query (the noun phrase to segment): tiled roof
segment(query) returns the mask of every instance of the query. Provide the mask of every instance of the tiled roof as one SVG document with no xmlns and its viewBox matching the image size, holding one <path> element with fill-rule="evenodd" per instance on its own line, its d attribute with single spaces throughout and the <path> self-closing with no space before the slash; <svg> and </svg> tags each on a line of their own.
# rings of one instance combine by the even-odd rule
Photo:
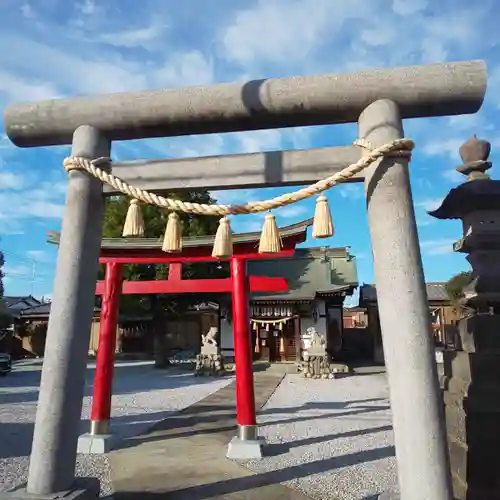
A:
<svg viewBox="0 0 500 500">
<path fill-rule="evenodd" d="M 19 316 L 23 318 L 34 317 L 44 317 L 50 315 L 51 305 L 52 303 L 48 302 L 29 308 L 20 311 Z M 95 306 L 94 311 L 95 313 L 101 310 Z"/>
<path fill-rule="evenodd" d="M 439 283 L 431 282 L 426 284 L 427 295 L 428 297 L 428 301 L 434 301 L 449 302 L 450 300 L 446 290 L 446 283 Z M 364 303 L 372 303 L 377 301 L 376 290 L 375 285 L 371 284 L 363 284 L 360 288 L 360 297 L 359 301 L 360 305 Z"/>
<path fill-rule="evenodd" d="M 117 249 L 127 249 L 131 250 L 150 249 L 160 249 L 163 243 L 161 238 L 102 238 L 101 248 L 106 250 Z M 291 225 L 279 228 L 281 237 L 293 236 L 305 232 L 314 223 L 312 218 Z M 191 236 L 183 238 L 183 247 L 209 246 L 214 244 L 215 235 L 209 235 L 207 236 Z M 261 235 L 260 231 L 250 233 L 241 233 L 232 235 L 232 244 L 258 242 Z M 59 244 L 60 234 L 53 231 L 48 234 L 48 243 Z"/>
<path fill-rule="evenodd" d="M 255 276 L 284 277 L 288 280 L 289 288 L 288 292 L 268 293 L 252 293 L 252 301 L 274 301 L 279 300 L 298 301 L 302 300 L 309 301 L 314 299 L 317 294 L 335 293 L 351 289 L 358 286 L 355 259 L 348 252 L 346 248 L 322 248 L 296 249 L 294 257 L 287 258 L 258 260 L 248 262 L 248 273 Z"/>
<path fill-rule="evenodd" d="M 10 307 L 21 302 L 23 302 L 27 304 L 27 305 L 31 305 L 40 304 L 41 302 L 37 299 L 31 296 L 4 296 L 3 298 L 7 306 Z"/>
</svg>

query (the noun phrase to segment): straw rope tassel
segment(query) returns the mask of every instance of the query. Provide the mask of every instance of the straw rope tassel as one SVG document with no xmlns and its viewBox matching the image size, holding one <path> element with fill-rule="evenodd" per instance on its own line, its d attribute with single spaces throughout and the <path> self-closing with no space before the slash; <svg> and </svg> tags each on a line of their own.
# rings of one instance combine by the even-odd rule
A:
<svg viewBox="0 0 500 500">
<path fill-rule="evenodd" d="M 226 216 L 220 219 L 219 224 L 215 237 L 212 254 L 212 257 L 219 258 L 228 258 L 233 254 L 232 233 L 229 220 Z"/>
<path fill-rule="evenodd" d="M 259 332 L 257 329 L 256 334 L 256 340 L 255 345 L 254 352 L 258 354 L 259 352 L 260 354 L 260 343 Z"/>
<path fill-rule="evenodd" d="M 313 238 L 319 239 L 323 238 L 327 238 L 333 236 L 334 231 L 331 213 L 329 208 L 328 201 L 327 197 L 322 193 L 317 199 L 316 203 L 312 233 Z"/>
<path fill-rule="evenodd" d="M 136 199 L 132 199 L 130 202 L 125 221 L 122 233 L 122 237 L 143 237 L 145 231 L 144 222 L 140 206 L 140 202 Z"/>
<path fill-rule="evenodd" d="M 281 239 L 277 225 L 275 216 L 271 213 L 267 213 L 265 217 L 262 231 L 260 239 L 258 253 L 276 253 L 281 251 L 282 245 Z"/>
<path fill-rule="evenodd" d="M 162 248 L 164 252 L 171 253 L 182 252 L 182 231 L 181 222 L 179 216 L 176 212 L 171 212 L 168 217 L 167 225 Z"/>
</svg>

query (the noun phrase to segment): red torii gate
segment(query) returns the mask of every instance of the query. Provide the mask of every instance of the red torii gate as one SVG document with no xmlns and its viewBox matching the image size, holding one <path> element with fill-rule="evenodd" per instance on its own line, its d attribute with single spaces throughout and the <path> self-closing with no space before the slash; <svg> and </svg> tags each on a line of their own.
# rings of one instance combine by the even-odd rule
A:
<svg viewBox="0 0 500 500">
<path fill-rule="evenodd" d="M 282 252 L 270 254 L 259 254 L 257 249 L 260 233 L 233 234 L 233 256 L 229 259 L 231 274 L 230 278 L 183 280 L 182 275 L 182 263 L 221 261 L 211 256 L 214 237 L 197 237 L 184 239 L 182 252 L 177 254 L 167 254 L 161 250 L 161 242 L 156 239 L 104 239 L 101 246 L 100 262 L 106 266 L 105 280 L 96 282 L 96 295 L 102 295 L 100 326 L 91 415 L 90 435 L 81 436 L 79 446 L 80 452 L 95 451 L 107 452 L 112 444 L 109 440 L 108 427 L 110 418 L 119 300 L 121 294 L 139 294 L 228 293 L 232 294 L 235 369 L 236 373 L 236 396 L 238 437 L 246 440 L 257 439 L 257 431 L 253 379 L 249 308 L 249 292 L 276 292 L 289 290 L 286 278 L 259 276 L 247 276 L 246 261 L 253 259 L 283 258 L 293 256 L 296 245 L 305 241 L 307 229 L 312 223 L 310 219 L 281 229 Z M 122 281 L 122 266 L 128 263 L 143 264 L 169 263 L 168 280 L 148 281 Z"/>
</svg>

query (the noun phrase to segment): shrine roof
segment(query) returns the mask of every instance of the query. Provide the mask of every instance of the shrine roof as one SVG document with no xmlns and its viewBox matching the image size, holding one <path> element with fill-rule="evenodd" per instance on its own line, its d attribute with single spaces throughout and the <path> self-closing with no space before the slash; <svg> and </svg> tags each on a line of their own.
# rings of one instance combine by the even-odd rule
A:
<svg viewBox="0 0 500 500">
<path fill-rule="evenodd" d="M 126 249 L 134 250 L 149 249 L 161 249 L 163 242 L 163 238 L 103 238 L 101 245 L 101 249 L 105 250 Z M 280 227 L 279 230 L 281 237 L 285 239 L 306 232 L 308 227 L 312 225 L 314 219 L 311 218 L 288 226 Z M 188 247 L 209 246 L 213 245 L 215 239 L 215 235 L 209 235 L 207 236 L 191 236 L 183 238 L 183 248 Z M 260 232 L 238 233 L 233 233 L 232 238 L 233 244 L 258 243 L 261 233 Z"/>
<path fill-rule="evenodd" d="M 434 282 L 426 283 L 427 298 L 429 302 L 449 302 L 450 300 L 449 296 L 446 290 L 446 283 Z M 372 304 L 377 302 L 377 297 L 376 286 L 373 284 L 363 284 L 360 288 L 360 292 L 359 305 L 372 303 Z"/>
<path fill-rule="evenodd" d="M 320 248 L 296 248 L 294 256 L 280 259 L 268 259 L 248 262 L 248 273 L 255 276 L 285 277 L 289 285 L 289 290 L 285 292 L 273 293 L 252 293 L 252 300 L 261 302 L 270 301 L 310 301 L 319 296 L 346 294 L 350 294 L 358 284 L 355 258 L 349 254 L 348 249 L 344 247 L 339 248 L 318 247 Z"/>
</svg>

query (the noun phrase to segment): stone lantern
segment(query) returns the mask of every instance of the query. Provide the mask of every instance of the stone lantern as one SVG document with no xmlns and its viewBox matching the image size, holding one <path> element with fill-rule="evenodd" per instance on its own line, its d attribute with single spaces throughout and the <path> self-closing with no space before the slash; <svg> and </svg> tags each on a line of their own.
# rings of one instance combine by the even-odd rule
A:
<svg viewBox="0 0 500 500">
<path fill-rule="evenodd" d="M 450 191 L 439 208 L 429 214 L 439 219 L 461 219 L 463 224 L 463 237 L 454 244 L 454 251 L 465 253 L 472 268 L 472 280 L 463 290 L 461 302 L 466 314 L 458 321 L 457 349 L 444 352 L 444 396 L 449 452 L 455 499 L 460 500 L 500 500 L 500 181 L 492 180 L 485 172 L 492 166 L 489 160 L 490 144 L 473 136 L 459 150 L 463 163 L 456 170 L 467 176 L 466 181 Z"/>
</svg>

